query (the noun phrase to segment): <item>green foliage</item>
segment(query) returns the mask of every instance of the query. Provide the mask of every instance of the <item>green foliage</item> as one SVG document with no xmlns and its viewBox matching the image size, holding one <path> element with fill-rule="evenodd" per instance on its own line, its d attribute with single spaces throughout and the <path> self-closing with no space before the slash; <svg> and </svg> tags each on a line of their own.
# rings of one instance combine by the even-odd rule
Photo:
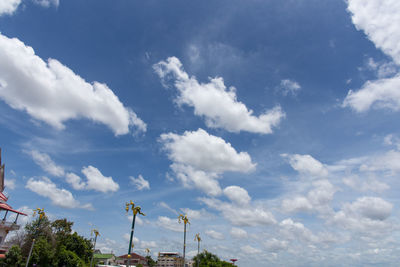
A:
<svg viewBox="0 0 400 267">
<path fill-rule="evenodd" d="M 12 246 L 9 250 L 6 255 L 6 258 L 1 260 L 0 262 L 0 266 L 2 267 L 11 266 L 20 267 L 24 266 L 24 263 L 22 257 L 21 250 L 19 246 Z"/>
<path fill-rule="evenodd" d="M 211 253 L 205 250 L 203 252 L 193 258 L 194 264 L 194 266 L 197 266 L 197 262 L 199 262 L 199 267 L 230 267 L 232 266 L 230 263 L 223 261 L 220 260 L 218 256 Z"/>
<path fill-rule="evenodd" d="M 136 265 L 136 267 L 143 267 L 143 265 L 139 263 L 139 264 Z"/>
<path fill-rule="evenodd" d="M 59 219 L 51 222 L 44 216 L 41 220 L 37 219 L 31 223 L 27 224 L 25 228 L 25 235 L 23 244 L 21 248 L 22 253 L 22 257 L 26 262 L 34 237 L 36 241 L 32 253 L 29 265 L 27 266 L 33 266 L 33 264 L 43 267 L 51 267 L 55 266 L 64 267 L 83 267 L 88 266 L 92 255 L 92 245 L 90 240 L 81 236 L 76 233 L 72 233 L 73 222 L 71 222 L 66 219 Z M 19 266 L 17 265 L 5 265 L 8 266 Z"/>
<path fill-rule="evenodd" d="M 34 263 L 42 267 L 50 267 L 54 266 L 53 261 L 55 257 L 55 252 L 53 246 L 48 242 L 44 236 L 41 236 L 35 243 L 34 248 L 33 246 L 32 254 L 29 265 L 27 266 L 32 266 L 33 264 Z"/>
<path fill-rule="evenodd" d="M 83 267 L 85 266 L 85 262 L 75 253 L 69 250 L 66 250 L 64 246 L 62 246 L 57 254 L 57 266 L 76 267 Z"/>
<path fill-rule="evenodd" d="M 149 267 L 153 267 L 157 265 L 157 262 L 152 259 L 151 256 L 146 256 L 146 257 Z"/>
</svg>

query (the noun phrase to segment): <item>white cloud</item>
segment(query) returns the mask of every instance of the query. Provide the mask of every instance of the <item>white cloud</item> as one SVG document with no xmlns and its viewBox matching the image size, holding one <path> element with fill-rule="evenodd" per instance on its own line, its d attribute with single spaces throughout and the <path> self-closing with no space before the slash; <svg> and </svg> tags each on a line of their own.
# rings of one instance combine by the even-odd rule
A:
<svg viewBox="0 0 400 267">
<path fill-rule="evenodd" d="M 25 152 L 27 153 L 31 156 L 35 163 L 41 167 L 44 171 L 48 172 L 48 173 L 57 177 L 61 177 L 65 175 L 64 169 L 60 166 L 57 165 L 47 154 L 39 152 L 35 150 L 31 150 L 33 151 L 29 151 Z"/>
<path fill-rule="evenodd" d="M 231 201 L 236 203 L 239 205 L 244 206 L 249 204 L 251 199 L 247 191 L 244 189 L 238 186 L 227 186 L 223 191 L 224 195 L 228 197 Z"/>
<path fill-rule="evenodd" d="M 298 91 L 302 88 L 301 87 L 296 81 L 294 81 L 287 79 L 283 79 L 285 80 L 281 80 L 280 87 L 283 95 L 285 96 L 289 94 L 289 93 L 293 95 L 297 95 Z"/>
<path fill-rule="evenodd" d="M 394 173 L 399 173 L 400 171 L 400 164 L 399 166 L 400 158 L 400 151 L 392 150 L 389 151 L 379 156 L 372 157 L 365 163 L 360 166 L 360 170 L 363 171 L 388 171 Z"/>
<path fill-rule="evenodd" d="M 154 69 L 160 78 L 164 79 L 171 76 L 175 79 L 175 86 L 179 92 L 176 101 L 179 105 L 187 105 L 193 107 L 196 115 L 204 117 L 207 126 L 213 128 L 223 128 L 231 132 L 247 131 L 256 133 L 267 134 L 272 133 L 272 128 L 278 126 L 281 120 L 285 115 L 279 106 L 276 107 L 262 114 L 258 117 L 253 115 L 253 111 L 248 109 L 243 103 L 238 101 L 234 86 L 227 89 L 222 78 L 219 77 L 210 79 L 210 83 L 199 83 L 194 76 L 191 77 L 183 70 L 182 65 L 178 58 L 174 57 L 170 57 L 166 61 L 162 61 L 154 65 Z"/>
<path fill-rule="evenodd" d="M 92 166 L 89 166 L 82 169 L 82 173 L 86 176 L 87 180 L 87 189 L 91 189 L 102 192 L 106 193 L 107 192 L 115 192 L 119 189 L 119 185 L 110 177 L 103 176 L 103 174 L 96 168 Z"/>
<path fill-rule="evenodd" d="M 17 9 L 21 2 L 21 0 L 3 0 L 1 1 L 0 2 L 0 16 L 6 14 L 10 15 L 14 13 Z"/>
<path fill-rule="evenodd" d="M 81 205 L 73 196 L 71 192 L 67 190 L 58 188 L 50 179 L 44 177 L 40 179 L 30 178 L 26 184 L 26 188 L 42 196 L 50 199 L 54 205 L 59 206 L 65 208 L 74 208 L 93 209 L 92 205 L 90 204 Z"/>
<path fill-rule="evenodd" d="M 138 178 L 137 178 L 130 176 L 131 183 L 139 190 L 150 189 L 150 186 L 149 181 L 145 180 L 142 175 L 139 175 Z"/>
<path fill-rule="evenodd" d="M 175 209 L 171 208 L 168 204 L 162 201 L 162 203 L 161 201 L 158 205 L 163 208 L 170 211 L 175 214 L 178 215 L 178 213 Z"/>
<path fill-rule="evenodd" d="M 356 176 L 349 176 L 351 177 L 347 177 L 343 178 L 343 183 L 348 186 L 354 190 L 360 191 L 364 192 L 369 191 L 380 193 L 391 188 L 385 183 L 384 183 L 372 178 L 366 180 L 362 180 L 360 179 Z"/>
<path fill-rule="evenodd" d="M 16 187 L 16 179 L 6 179 L 4 180 L 5 186 L 5 188 L 8 189 L 14 190 Z"/>
<path fill-rule="evenodd" d="M 398 44 L 400 43 L 400 29 L 396 26 L 400 25 L 400 2 L 396 0 L 372 0 L 368 1 L 358 0 L 348 0 L 348 9 L 351 13 L 353 22 L 358 30 L 363 30 L 371 41 L 386 54 L 392 57 L 394 61 L 400 64 L 400 48 Z"/>
<path fill-rule="evenodd" d="M 312 185 L 313 186 L 306 196 L 297 196 L 293 198 L 284 199 L 282 202 L 282 207 L 283 211 L 288 212 L 308 212 L 315 211 L 319 212 L 323 214 L 330 213 L 332 210 L 329 205 L 332 200 L 334 195 L 337 190 L 328 180 L 322 179 L 324 180 L 318 180 L 313 182 Z"/>
<path fill-rule="evenodd" d="M 86 188 L 86 183 L 82 181 L 80 177 L 77 175 L 73 173 L 66 173 L 65 177 L 67 182 L 72 185 L 72 187 L 76 190 L 82 190 Z"/>
<path fill-rule="evenodd" d="M 288 199 L 284 199 L 282 202 L 282 207 L 284 211 L 289 212 L 308 212 L 312 210 L 313 208 L 312 204 L 310 202 L 306 197 L 302 196 L 298 196 L 293 198 Z"/>
<path fill-rule="evenodd" d="M 246 173 L 254 170 L 256 165 L 252 163 L 249 154 L 245 152 L 238 153 L 231 145 L 221 138 L 209 134 L 201 128 L 196 131 L 187 131 L 182 135 L 178 135 L 173 133 L 163 134 L 160 136 L 160 140 L 168 154 L 169 159 L 173 161 L 171 168 L 175 174 L 177 179 L 181 181 L 184 186 L 189 187 L 195 187 L 210 195 L 215 196 L 221 194 L 222 191 L 216 179 L 220 178 L 220 174 L 227 171 L 242 172 Z"/>
<path fill-rule="evenodd" d="M 53 6 L 58 7 L 59 5 L 59 0 L 33 0 L 34 3 L 40 5 L 44 7 L 50 7 L 51 5 L 55 5 Z"/>
<path fill-rule="evenodd" d="M 362 197 L 351 203 L 345 203 L 340 211 L 336 212 L 330 221 L 330 222 L 349 230 L 357 231 L 364 234 L 364 235 L 379 236 L 383 233 L 387 233 L 392 231 L 393 227 L 390 221 L 387 220 L 391 214 L 393 206 L 392 204 L 378 197 Z"/>
<path fill-rule="evenodd" d="M 373 105 L 377 108 L 386 108 L 391 109 L 396 111 L 400 110 L 400 74 L 398 74 L 391 78 L 386 78 L 373 81 L 368 81 L 364 84 L 360 90 L 356 91 L 350 90 L 343 103 L 343 107 L 349 107 L 353 108 L 356 112 L 363 112 L 369 110 Z"/>
<path fill-rule="evenodd" d="M 194 169 L 193 167 L 181 164 L 171 164 L 171 168 L 175 174 L 176 178 L 181 181 L 184 186 L 188 188 L 195 187 L 202 191 L 208 195 L 215 196 L 220 195 L 222 191 L 218 182 L 216 179 L 219 178 L 219 175 L 215 173 L 209 173 L 199 170 Z"/>
<path fill-rule="evenodd" d="M 185 131 L 183 135 L 179 135 L 172 133 L 162 134 L 160 138 L 164 145 L 164 148 L 169 152 L 168 156 L 172 161 L 190 166 L 203 171 L 220 173 L 226 171 L 248 172 L 255 169 L 255 164 L 252 163 L 249 155 L 245 152 L 237 153 L 230 143 L 225 142 L 222 138 L 211 135 L 201 128 L 196 131 Z"/>
<path fill-rule="evenodd" d="M 247 246 L 242 246 L 241 249 L 245 254 L 257 254 L 261 253 L 261 250 L 257 248 L 255 248 L 249 245 L 245 245 Z"/>
<path fill-rule="evenodd" d="M 400 49 L 399 45 L 400 39 L 400 29 L 396 26 L 400 24 L 400 2 L 396 0 L 387 0 L 383 1 L 377 0 L 373 0 L 366 2 L 362 0 L 348 0 L 348 9 L 352 15 L 352 20 L 357 29 L 364 31 L 368 37 L 375 45 L 378 48 L 391 57 L 397 65 L 400 65 Z M 350 90 L 342 105 L 350 107 L 358 112 L 362 112 L 366 111 L 372 107 L 393 109 L 397 111 L 400 110 L 400 73 L 391 78 L 386 78 L 373 81 L 369 81 L 364 84 L 361 89 L 355 92 Z M 387 69 L 382 71 L 387 74 Z"/>
<path fill-rule="evenodd" d="M 26 111 L 29 115 L 58 129 L 65 128 L 64 122 L 71 119 L 86 118 L 107 125 L 117 135 L 127 134 L 132 126 L 142 131 L 146 131 L 146 124 L 131 110 L 123 105 L 113 91 L 104 84 L 98 82 L 88 83 L 70 69 L 54 59 L 49 59 L 47 63 L 37 56 L 32 48 L 15 38 L 11 39 L 0 34 L 0 57 L 2 61 L 0 68 L 0 98 L 14 109 Z"/>
<path fill-rule="evenodd" d="M 180 225 L 177 218 L 172 219 L 168 217 L 163 216 L 159 216 L 156 223 L 159 227 L 162 227 L 169 230 L 177 232 L 183 232 L 184 227 L 181 223 Z"/>
<path fill-rule="evenodd" d="M 291 219 L 290 218 L 283 220 L 279 225 L 281 234 L 286 238 L 290 240 L 301 240 L 304 242 L 315 242 L 317 241 L 317 237 L 307 228 L 301 223 L 297 222 L 295 222 Z"/>
<path fill-rule="evenodd" d="M 181 211 L 188 216 L 189 219 L 209 219 L 212 215 L 207 212 L 207 211 L 203 209 L 199 210 L 195 210 L 188 208 L 181 208 Z"/>
<path fill-rule="evenodd" d="M 217 232 L 214 230 L 207 230 L 206 229 L 205 234 L 213 239 L 219 240 L 223 240 L 225 239 L 223 234 L 219 232 Z"/>
<path fill-rule="evenodd" d="M 282 250 L 286 250 L 288 247 L 288 241 L 284 240 L 279 240 L 275 238 L 273 238 L 264 242 L 265 247 L 270 251 L 277 252 Z"/>
<path fill-rule="evenodd" d="M 309 175 L 313 177 L 324 177 L 328 175 L 328 171 L 326 167 L 326 166 L 311 156 L 310 155 L 288 154 L 281 154 L 282 157 L 287 158 L 289 159 L 289 163 L 292 167 L 294 169 L 300 173 L 302 174 Z"/>
<path fill-rule="evenodd" d="M 356 214 L 369 219 L 374 220 L 384 220 L 388 218 L 391 214 L 393 206 L 392 204 L 380 198 L 374 197 L 364 197 L 356 199 L 356 201 L 350 204 L 347 204 L 343 207 L 347 214 Z"/>
<path fill-rule="evenodd" d="M 248 236 L 247 232 L 243 229 L 235 227 L 232 227 L 230 233 L 232 237 L 239 239 L 246 239 Z"/>
<path fill-rule="evenodd" d="M 201 203 L 202 202 L 211 208 L 220 211 L 224 218 L 231 222 L 234 226 L 249 226 L 268 225 L 275 224 L 276 221 L 272 213 L 260 205 L 254 205 L 250 204 L 246 206 L 239 206 L 235 203 L 224 202 L 214 198 L 200 198 Z"/>
</svg>

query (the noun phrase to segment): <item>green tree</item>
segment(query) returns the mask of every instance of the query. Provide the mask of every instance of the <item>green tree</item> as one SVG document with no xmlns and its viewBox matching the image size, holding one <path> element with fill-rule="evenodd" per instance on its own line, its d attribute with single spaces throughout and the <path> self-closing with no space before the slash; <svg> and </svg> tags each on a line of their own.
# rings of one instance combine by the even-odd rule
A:
<svg viewBox="0 0 400 267">
<path fill-rule="evenodd" d="M 57 254 L 57 259 L 56 266 L 63 267 L 61 266 L 70 267 L 83 267 L 85 266 L 85 262 L 75 253 L 69 250 L 66 250 L 64 246 L 61 246 L 61 247 L 58 253 Z"/>
<path fill-rule="evenodd" d="M 230 263 L 223 261 L 220 260 L 218 256 L 209 252 L 205 250 L 204 251 L 193 258 L 193 260 L 195 263 L 194 267 L 195 266 L 197 266 L 197 261 L 199 261 L 199 267 L 223 267 L 232 266 Z"/>
<path fill-rule="evenodd" d="M 36 264 L 41 267 L 52 266 L 67 267 L 86 266 L 89 264 L 92 251 L 92 246 L 91 241 L 76 233 L 72 233 L 73 222 L 71 222 L 66 219 L 60 219 L 50 222 L 47 217 L 43 217 L 40 221 L 38 219 L 26 225 L 24 241 L 22 247 L 22 257 L 26 260 L 34 237 L 36 240 L 29 265 L 30 266 Z"/>
<path fill-rule="evenodd" d="M 21 250 L 19 246 L 13 245 L 9 250 L 6 255 L 6 258 L 1 260 L 0 262 L 0 266 L 3 267 L 9 266 L 20 267 L 24 266 L 24 263 L 22 257 Z"/>
<path fill-rule="evenodd" d="M 149 266 L 152 267 L 157 265 L 157 262 L 152 259 L 151 256 L 146 256 L 147 261 Z"/>
<path fill-rule="evenodd" d="M 47 239 L 43 236 L 41 236 L 36 242 L 33 249 L 31 258 L 30 262 L 28 266 L 33 266 L 33 264 L 35 264 L 42 267 L 50 267 L 54 266 L 53 262 L 55 258 L 55 250 L 51 243 L 49 243 Z"/>
<path fill-rule="evenodd" d="M 24 243 L 21 248 L 23 257 L 27 258 L 30 250 L 33 239 L 40 240 L 38 239 L 43 238 L 54 248 L 56 245 L 56 241 L 52 232 L 52 230 L 50 226 L 50 222 L 47 217 L 43 217 L 41 220 L 37 219 L 29 223 L 25 226 L 25 234 Z M 36 248 L 36 243 L 35 246 Z"/>
</svg>

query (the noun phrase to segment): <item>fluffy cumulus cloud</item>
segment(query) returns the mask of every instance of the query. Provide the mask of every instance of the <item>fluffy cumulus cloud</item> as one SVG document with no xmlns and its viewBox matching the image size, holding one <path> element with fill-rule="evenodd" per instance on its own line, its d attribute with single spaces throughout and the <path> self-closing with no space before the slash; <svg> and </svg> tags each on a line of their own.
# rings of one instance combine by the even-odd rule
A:
<svg viewBox="0 0 400 267">
<path fill-rule="evenodd" d="M 118 190 L 119 189 L 119 185 L 111 178 L 113 177 L 107 177 L 102 174 L 98 169 L 92 166 L 89 166 L 82 169 L 82 173 L 86 176 L 87 180 L 87 189 L 91 189 L 102 192 L 106 193 L 107 192 L 114 192 Z"/>
<path fill-rule="evenodd" d="M 388 219 L 392 213 L 393 205 L 384 199 L 376 197 L 361 197 L 350 203 L 345 203 L 342 208 L 331 218 L 331 222 L 346 229 L 360 232 L 365 235 L 378 236 L 384 233 L 389 233 L 393 230 L 393 225 Z"/>
<path fill-rule="evenodd" d="M 233 238 L 240 239 L 244 239 L 248 237 L 248 236 L 247 232 L 243 229 L 235 227 L 232 227 L 230 233 L 230 234 Z"/>
<path fill-rule="evenodd" d="M 389 55 L 400 65 L 400 48 L 398 44 L 400 43 L 400 32 L 397 25 L 400 25 L 400 2 L 396 0 L 373 0 L 369 1 L 357 0 L 348 0 L 348 9 L 351 13 L 353 22 L 357 29 L 363 30 L 371 41 L 379 48 L 388 55 Z"/>
<path fill-rule="evenodd" d="M 289 163 L 292 167 L 294 169 L 300 173 L 306 175 L 308 175 L 314 177 L 324 177 L 328 175 L 328 170 L 325 165 L 320 162 L 311 156 L 310 155 L 288 154 L 281 154 L 281 156 L 288 159 Z"/>
<path fill-rule="evenodd" d="M 207 230 L 206 229 L 205 234 L 208 236 L 213 239 L 220 240 L 221 240 L 225 239 L 223 234 L 214 230 Z"/>
<path fill-rule="evenodd" d="M 35 162 L 37 164 L 45 171 L 50 174 L 57 177 L 64 177 L 67 183 L 68 183 L 76 190 L 93 190 L 103 192 L 114 192 L 119 189 L 119 185 L 110 177 L 105 177 L 96 167 L 90 166 L 82 168 L 82 173 L 87 177 L 86 181 L 82 181 L 81 177 L 71 172 L 66 172 L 63 167 L 58 165 L 52 160 L 48 154 L 42 153 L 35 150 L 30 151 L 25 152 L 30 155 Z M 143 178 L 144 183 L 140 185 L 145 187 L 149 186 Z"/>
<path fill-rule="evenodd" d="M 209 83 L 199 83 L 194 76 L 191 77 L 185 72 L 179 59 L 175 57 L 169 57 L 166 61 L 162 61 L 154 65 L 154 69 L 161 79 L 165 79 L 171 77 L 175 80 L 174 85 L 179 93 L 175 101 L 180 105 L 187 105 L 193 107 L 196 115 L 204 117 L 208 127 L 225 129 L 231 132 L 236 132 L 245 131 L 263 134 L 271 134 L 273 127 L 279 126 L 280 121 L 286 116 L 279 106 L 265 112 L 257 117 L 253 115 L 253 111 L 247 108 L 245 104 L 237 100 L 236 91 L 235 87 L 226 88 L 223 79 L 219 77 L 210 79 Z"/>
<path fill-rule="evenodd" d="M 87 118 L 95 122 L 104 124 L 111 128 L 116 135 L 128 134 L 132 126 L 141 131 L 146 131 L 146 124 L 131 110 L 123 105 L 113 91 L 104 84 L 97 82 L 89 83 L 58 61 L 54 59 L 50 59 L 46 62 L 36 55 L 32 47 L 27 46 L 16 38 L 9 38 L 0 34 L 0 57 L 2 61 L 0 68 L 0 98 L 13 108 L 18 110 L 25 111 L 36 120 L 42 121 L 58 129 L 65 128 L 64 122 L 71 119 Z"/>
<path fill-rule="evenodd" d="M 223 172 L 229 171 L 246 173 L 254 170 L 255 166 L 247 152 L 237 152 L 231 145 L 221 138 L 209 134 L 201 128 L 196 131 L 187 131 L 182 135 L 171 133 L 161 135 L 160 140 L 169 158 L 174 163 L 170 166 L 176 176 L 184 185 L 189 187 L 193 186 L 201 190 L 210 195 L 219 195 L 222 191 L 217 180 Z"/>
<path fill-rule="evenodd" d="M 227 186 L 223 191 L 224 195 L 228 197 L 231 201 L 236 203 L 239 205 L 244 206 L 249 204 L 251 199 L 247 191 L 244 189 L 238 186 Z"/>
<path fill-rule="evenodd" d="M 218 199 L 212 198 L 200 198 L 200 201 L 205 204 L 209 207 L 218 211 L 221 212 L 222 216 L 236 226 L 252 226 L 271 225 L 277 223 L 272 213 L 268 210 L 262 205 L 256 205 L 252 203 L 247 203 L 247 205 L 238 205 L 235 198 L 234 198 L 233 202 L 225 202 Z"/>
<path fill-rule="evenodd" d="M 396 26 L 400 24 L 400 2 L 395 0 L 386 0 L 382 1 L 378 0 L 367 1 L 357 0 L 348 0 L 348 9 L 352 16 L 352 20 L 357 29 L 363 30 L 371 41 L 386 54 L 390 56 L 397 65 L 400 65 L 400 49 L 399 45 L 400 39 L 400 29 Z M 360 90 L 356 91 L 350 90 L 342 105 L 348 106 L 359 112 L 364 112 L 372 107 L 381 108 L 387 108 L 395 110 L 400 110 L 400 73 L 393 77 L 380 79 L 373 81 L 369 81 L 364 84 Z"/>
<path fill-rule="evenodd" d="M 91 204 L 86 204 L 82 205 L 75 199 L 70 191 L 63 189 L 58 188 L 50 179 L 44 177 L 39 179 L 31 178 L 28 181 L 25 187 L 41 196 L 46 197 L 50 199 L 54 205 L 59 206 L 65 208 L 77 208 L 92 209 Z"/>
<path fill-rule="evenodd" d="M 65 177 L 67 182 L 76 190 L 82 190 L 86 188 L 86 183 L 77 175 L 73 173 L 66 173 Z"/>
<path fill-rule="evenodd" d="M 296 95 L 300 91 L 301 87 L 298 82 L 291 80 L 287 79 L 283 79 L 282 81 L 281 79 L 280 87 L 282 94 L 285 96 L 289 94 Z"/>
<path fill-rule="evenodd" d="M 0 2 L 0 16 L 7 14 L 10 15 L 14 13 L 17 9 L 21 2 L 21 0 L 3 0 L 1 1 Z"/>
<path fill-rule="evenodd" d="M 150 186 L 149 181 L 145 180 L 142 175 L 140 175 L 136 178 L 131 176 L 130 178 L 131 182 L 136 188 L 136 189 L 140 191 L 146 189 L 150 189 Z"/>
<path fill-rule="evenodd" d="M 332 200 L 337 189 L 327 180 L 323 179 L 324 180 L 318 180 L 313 182 L 312 185 L 313 187 L 311 188 L 306 196 L 298 196 L 291 198 L 283 199 L 282 203 L 282 207 L 283 211 L 290 212 L 308 212 L 315 211 L 323 214 L 330 213 L 332 210 L 330 206 Z"/>
</svg>

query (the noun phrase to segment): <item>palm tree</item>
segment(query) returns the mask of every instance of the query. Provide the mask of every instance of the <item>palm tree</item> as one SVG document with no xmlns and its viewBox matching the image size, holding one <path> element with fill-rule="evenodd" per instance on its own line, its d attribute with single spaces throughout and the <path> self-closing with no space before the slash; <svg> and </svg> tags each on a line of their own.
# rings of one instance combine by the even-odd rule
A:
<svg viewBox="0 0 400 267">
<path fill-rule="evenodd" d="M 184 223 L 184 238 L 183 255 L 183 263 L 184 267 L 185 267 L 185 257 L 186 241 L 186 226 L 188 222 L 190 225 L 189 218 L 188 220 L 187 215 L 183 215 L 181 213 L 178 217 L 178 220 L 180 224 L 182 220 Z"/>
<path fill-rule="evenodd" d="M 90 265 L 90 267 L 92 267 L 93 260 L 95 248 L 97 239 L 97 235 L 98 236 L 100 235 L 97 229 L 93 229 L 92 231 L 92 235 L 93 234 L 95 235 L 94 242 L 93 251 L 91 260 Z"/>
<path fill-rule="evenodd" d="M 199 255 L 200 245 L 201 237 L 200 239 L 200 235 L 198 232 L 195 236 L 195 239 L 194 240 L 198 242 L 198 251 L 197 255 Z M 199 259 L 197 259 L 197 267 L 199 267 Z"/>
</svg>

